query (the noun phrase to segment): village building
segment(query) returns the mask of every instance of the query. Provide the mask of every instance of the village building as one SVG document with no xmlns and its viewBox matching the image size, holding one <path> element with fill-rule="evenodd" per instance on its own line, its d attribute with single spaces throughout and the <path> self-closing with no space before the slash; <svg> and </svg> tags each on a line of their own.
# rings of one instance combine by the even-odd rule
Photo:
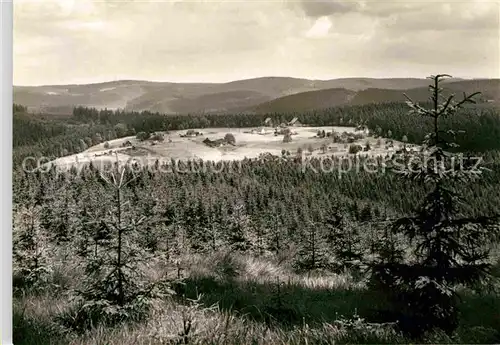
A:
<svg viewBox="0 0 500 345">
<path fill-rule="evenodd" d="M 294 127 L 302 126 L 302 125 L 298 119 L 299 118 L 295 117 L 288 123 L 288 126 L 296 126 Z"/>
</svg>

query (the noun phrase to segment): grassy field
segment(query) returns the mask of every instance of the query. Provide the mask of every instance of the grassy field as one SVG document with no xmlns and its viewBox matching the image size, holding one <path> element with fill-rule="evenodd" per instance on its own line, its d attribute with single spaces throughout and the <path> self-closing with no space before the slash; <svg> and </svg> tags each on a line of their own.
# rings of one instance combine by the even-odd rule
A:
<svg viewBox="0 0 500 345">
<path fill-rule="evenodd" d="M 147 163 L 152 164 L 156 159 L 163 160 L 176 160 L 201 159 L 205 161 L 226 161 L 241 160 L 245 158 L 257 158 L 260 154 L 265 153 L 281 156 L 284 149 L 294 156 L 300 148 L 309 156 L 330 155 L 345 156 L 349 154 L 349 144 L 343 143 L 334 143 L 331 138 L 320 138 L 315 135 L 320 131 L 343 133 L 352 133 L 363 134 L 363 138 L 357 140 L 352 143 L 364 146 L 369 143 L 371 147 L 370 151 L 357 153 L 367 155 L 384 155 L 393 151 L 402 144 L 395 141 L 395 148 L 386 149 L 385 144 L 386 140 L 367 136 L 353 127 L 308 127 L 303 127 L 289 127 L 292 131 L 292 141 L 288 143 L 283 143 L 283 135 L 274 136 L 274 128 L 269 127 L 249 128 L 213 128 L 193 129 L 204 134 L 196 137 L 182 137 L 187 131 L 174 131 L 163 134 L 165 139 L 161 142 L 141 141 L 133 136 L 117 139 L 94 146 L 81 153 L 56 159 L 52 163 L 59 167 L 68 167 L 72 165 L 87 164 L 91 161 L 96 164 L 117 161 L 126 162 L 132 159 L 141 161 L 147 158 Z M 236 140 L 235 145 L 226 145 L 222 147 L 209 147 L 202 142 L 207 138 L 213 140 L 222 139 L 228 133 L 233 134 Z M 326 151 L 321 150 L 321 146 L 326 146 Z M 129 145 L 125 145 L 128 141 Z"/>
<path fill-rule="evenodd" d="M 123 324 L 115 328 L 96 327 L 90 331 L 79 333 L 62 327 L 60 319 L 71 319 L 75 304 L 64 291 L 72 288 L 82 273 L 76 261 L 64 261 L 64 255 L 60 252 L 52 276 L 53 288 L 39 294 L 29 294 L 16 297 L 14 306 L 15 344 L 72 344 L 76 345 L 101 344 L 117 345 L 148 344 L 324 344 L 345 343 L 409 343 L 394 330 L 392 324 L 373 324 L 369 322 L 376 308 L 385 306 L 383 297 L 367 290 L 363 279 L 353 278 L 349 273 L 337 274 L 315 271 L 303 275 L 294 273 L 285 260 L 258 258 L 235 253 L 221 252 L 207 257 L 195 255 L 184 256 L 175 261 L 159 260 L 151 264 L 148 272 L 153 276 L 164 275 L 181 278 L 182 283 L 174 286 L 177 294 L 154 305 L 152 315 L 144 322 Z M 456 336 L 452 339 L 440 334 L 430 334 L 427 338 L 428 343 L 494 343 L 500 341 L 500 302 L 494 293 L 476 294 L 470 291 L 462 291 L 462 321 Z"/>
</svg>

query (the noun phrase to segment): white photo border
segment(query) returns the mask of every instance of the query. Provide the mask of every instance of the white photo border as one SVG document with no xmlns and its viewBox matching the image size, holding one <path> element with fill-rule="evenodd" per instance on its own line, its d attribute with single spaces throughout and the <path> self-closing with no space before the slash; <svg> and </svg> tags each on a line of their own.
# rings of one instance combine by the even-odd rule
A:
<svg viewBox="0 0 500 345">
<path fill-rule="evenodd" d="M 3 225 L 0 231 L 0 270 L 1 274 L 0 297 L 0 343 L 3 345 L 13 344 L 12 299 L 12 182 L 12 140 L 13 84 L 13 0 L 0 0 L 1 64 L 1 84 L 0 88 L 1 122 L 0 148 L 2 164 L 0 171 L 1 177 L 1 187 L 0 192 L 2 205 L 0 218 Z"/>
</svg>

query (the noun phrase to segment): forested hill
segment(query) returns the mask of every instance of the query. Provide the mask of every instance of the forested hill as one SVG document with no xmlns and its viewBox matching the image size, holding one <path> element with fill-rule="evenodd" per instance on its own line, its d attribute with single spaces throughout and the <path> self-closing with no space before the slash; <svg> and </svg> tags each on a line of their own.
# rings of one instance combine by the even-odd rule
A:
<svg viewBox="0 0 500 345">
<path fill-rule="evenodd" d="M 405 94 L 414 100 L 420 102 L 425 102 L 429 100 L 428 87 L 420 87 L 403 90 L 378 88 L 372 87 L 356 91 L 342 88 L 335 88 L 316 91 L 304 92 L 286 96 L 271 100 L 246 110 L 258 113 L 317 110 L 337 106 L 374 104 L 400 102 L 403 103 L 407 100 Z M 467 80 L 451 82 L 446 83 L 443 87 L 443 96 L 447 97 L 452 94 L 461 95 L 464 91 L 467 95 L 481 89 L 481 94 L 477 100 L 480 103 L 496 106 L 500 105 L 500 79 L 491 79 L 487 80 Z"/>
<path fill-rule="evenodd" d="M 355 93 L 359 91 L 370 89 L 395 90 L 406 90 L 416 88 L 427 87 L 428 79 L 408 78 L 388 78 L 384 79 L 366 78 L 344 78 L 328 80 L 314 80 L 284 77 L 263 77 L 224 83 L 181 83 L 159 82 L 125 80 L 92 84 L 76 85 L 14 86 L 14 102 L 28 106 L 30 111 L 58 113 L 70 113 L 73 106 L 78 105 L 90 107 L 114 109 L 121 108 L 130 111 L 138 111 L 147 110 L 155 112 L 174 114 L 189 113 L 207 113 L 233 112 L 246 110 L 251 111 L 258 105 L 286 96 L 311 91 L 316 91 L 328 89 L 342 89 L 344 93 Z M 343 105 L 338 97 L 336 102 L 330 101 L 329 106 Z M 447 84 L 461 79 L 451 79 L 442 82 Z M 484 86 L 475 89 L 487 90 Z M 322 104 L 316 104 L 313 108 L 317 108 Z M 289 103 L 288 110 L 293 105 Z"/>
</svg>

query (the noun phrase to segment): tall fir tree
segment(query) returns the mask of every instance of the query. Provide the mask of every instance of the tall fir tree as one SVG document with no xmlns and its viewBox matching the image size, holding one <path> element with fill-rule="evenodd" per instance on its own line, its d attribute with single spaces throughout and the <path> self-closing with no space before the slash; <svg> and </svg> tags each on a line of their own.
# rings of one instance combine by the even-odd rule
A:
<svg viewBox="0 0 500 345">
<path fill-rule="evenodd" d="M 161 297 L 163 290 L 163 281 L 152 282 L 147 278 L 144 271 L 148 264 L 151 256 L 141 244 L 141 228 L 146 222 L 146 217 L 136 218 L 130 202 L 130 192 L 127 187 L 136 179 L 125 168 L 115 164 L 114 170 L 107 174 L 101 174 L 104 190 L 110 194 L 103 205 L 108 214 L 102 219 L 96 227 L 97 232 L 95 236 L 101 235 L 99 239 L 94 241 L 93 250 L 86 250 L 86 278 L 81 289 L 75 290 L 81 302 L 77 316 L 72 322 L 72 327 L 86 328 L 91 327 L 93 323 L 100 321 L 111 324 L 127 320 L 133 320 L 142 318 L 146 316 L 153 298 Z"/>
<path fill-rule="evenodd" d="M 312 270 L 327 267 L 328 260 L 326 247 L 324 238 L 321 232 L 321 228 L 319 224 L 313 221 L 308 221 L 305 228 L 303 240 L 301 242 L 301 247 L 298 252 L 298 256 L 296 262 L 296 268 L 307 270 Z"/>
<path fill-rule="evenodd" d="M 471 182 L 481 176 L 481 171 L 448 150 L 456 147 L 452 140 L 456 133 L 452 130 L 443 131 L 439 128 L 440 120 L 454 116 L 458 110 L 468 103 L 474 103 L 474 97 L 477 93 L 468 96 L 464 94 L 462 100 L 456 102 L 453 95 L 443 99 L 440 83 L 447 75 L 430 76 L 433 84 L 430 85 L 432 108 L 428 109 L 409 99 L 407 103 L 410 108 L 410 116 L 419 116 L 432 121 L 433 131 L 426 136 L 422 153 L 412 155 L 404 166 L 394 167 L 395 171 L 411 181 L 424 184 L 430 190 L 413 216 L 403 217 L 394 221 L 387 236 L 402 234 L 410 245 L 410 255 L 404 256 L 401 251 L 387 250 L 381 253 L 379 260 L 372 265 L 372 279 L 388 296 L 393 308 L 399 311 L 400 328 L 407 334 L 417 338 L 436 328 L 440 329 L 451 335 L 458 326 L 459 320 L 457 285 L 473 285 L 489 276 L 489 256 L 488 243 L 498 238 L 498 217 L 463 217 L 460 213 L 460 205 L 466 201 L 456 191 L 457 185 Z"/>
<path fill-rule="evenodd" d="M 334 270 L 337 272 L 342 272 L 349 268 L 359 267 L 363 256 L 361 237 L 358 229 L 359 225 L 354 223 L 348 219 L 346 215 L 341 212 L 335 210 L 331 216 L 325 221 L 326 230 L 323 236 L 327 244 L 329 251 L 334 258 L 332 265 Z"/>
<path fill-rule="evenodd" d="M 240 200 L 232 205 L 231 213 L 228 215 L 227 228 L 226 240 L 231 249 L 237 251 L 245 251 L 251 248 L 251 242 L 249 236 L 250 222 L 250 218 L 246 212 L 244 205 Z"/>
</svg>

